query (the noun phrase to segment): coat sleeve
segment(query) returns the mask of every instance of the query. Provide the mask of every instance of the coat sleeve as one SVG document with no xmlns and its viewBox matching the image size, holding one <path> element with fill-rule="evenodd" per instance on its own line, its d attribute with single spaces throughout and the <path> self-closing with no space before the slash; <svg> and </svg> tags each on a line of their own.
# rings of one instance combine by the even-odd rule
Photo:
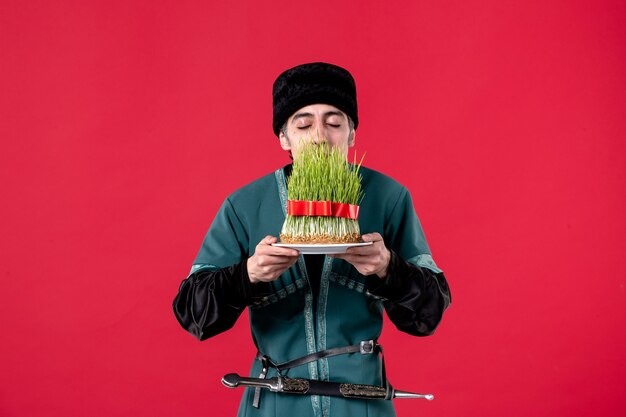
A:
<svg viewBox="0 0 626 417">
<path fill-rule="evenodd" d="M 173 303 L 174 314 L 181 326 L 201 341 L 231 328 L 246 307 L 254 302 L 256 296 L 263 293 L 263 284 L 251 284 L 247 273 L 248 245 L 248 237 L 244 224 L 240 219 L 228 198 L 220 209 L 206 235 L 190 274 L 181 284 Z"/>
<path fill-rule="evenodd" d="M 415 212 L 409 191 L 403 187 L 395 204 L 386 221 L 384 235 L 385 243 L 392 253 L 387 276 L 383 279 L 376 277 L 368 277 L 367 284 L 369 292 L 384 299 L 384 307 L 390 319 L 399 330 L 417 336 L 424 336 L 432 334 L 440 322 L 444 312 L 451 303 L 451 293 L 442 270 L 438 268 L 433 259 L 418 218 Z"/>
<path fill-rule="evenodd" d="M 399 330 L 415 336 L 426 336 L 432 334 L 440 322 L 444 312 L 451 303 L 451 294 L 443 272 L 437 273 L 427 268 L 423 268 L 405 261 L 392 250 L 390 263 L 387 276 L 383 279 L 373 276 L 368 278 L 367 285 L 369 292 L 384 299 L 383 304 L 389 318 Z"/>
<path fill-rule="evenodd" d="M 250 285 L 248 279 L 245 260 L 229 267 L 215 270 L 207 268 L 201 268 L 190 274 L 181 284 L 173 303 L 174 314 L 181 326 L 198 339 L 204 340 L 231 328 L 250 301 Z"/>
</svg>

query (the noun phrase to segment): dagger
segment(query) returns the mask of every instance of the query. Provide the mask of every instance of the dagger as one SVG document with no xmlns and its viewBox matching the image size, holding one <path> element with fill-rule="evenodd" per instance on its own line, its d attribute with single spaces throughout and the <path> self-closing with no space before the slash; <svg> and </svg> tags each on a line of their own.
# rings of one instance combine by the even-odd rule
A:
<svg viewBox="0 0 626 417">
<path fill-rule="evenodd" d="M 222 379 L 223 385 L 229 388 L 235 388 L 240 386 L 261 388 L 268 389 L 273 392 L 292 394 L 309 395 L 319 395 L 359 399 L 372 399 L 389 400 L 393 398 L 412 398 L 425 399 L 430 401 L 434 399 L 433 394 L 420 394 L 397 390 L 391 387 L 389 391 L 385 387 L 359 384 L 333 382 L 284 377 L 274 377 L 266 379 L 242 377 L 235 373 L 226 374 Z"/>
</svg>

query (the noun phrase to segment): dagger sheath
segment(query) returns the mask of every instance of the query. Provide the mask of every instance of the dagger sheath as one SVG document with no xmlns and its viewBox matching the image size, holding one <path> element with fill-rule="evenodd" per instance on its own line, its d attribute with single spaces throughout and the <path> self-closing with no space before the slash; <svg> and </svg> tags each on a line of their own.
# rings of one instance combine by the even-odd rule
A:
<svg viewBox="0 0 626 417">
<path fill-rule="evenodd" d="M 393 398 L 421 398 L 429 400 L 434 399 L 434 396 L 429 394 L 420 394 L 394 390 L 393 387 L 388 391 L 385 387 L 357 384 L 322 381 L 282 377 L 275 377 L 266 379 L 256 378 L 246 378 L 233 373 L 225 375 L 222 379 L 222 383 L 227 387 L 234 388 L 239 386 L 256 387 L 264 388 L 274 392 L 304 395 L 317 395 L 359 399 L 370 399 L 389 400 Z"/>
</svg>

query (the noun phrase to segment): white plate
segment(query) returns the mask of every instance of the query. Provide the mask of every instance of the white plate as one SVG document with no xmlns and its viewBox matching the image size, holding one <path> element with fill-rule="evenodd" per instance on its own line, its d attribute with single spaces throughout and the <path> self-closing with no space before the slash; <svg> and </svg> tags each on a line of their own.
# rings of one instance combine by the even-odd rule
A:
<svg viewBox="0 0 626 417">
<path fill-rule="evenodd" d="M 365 246 L 370 245 L 374 242 L 365 242 L 361 243 L 339 244 L 296 244 L 278 243 L 272 244 L 272 246 L 290 248 L 298 250 L 302 254 L 334 254 L 345 253 L 348 248 L 352 247 Z"/>
</svg>

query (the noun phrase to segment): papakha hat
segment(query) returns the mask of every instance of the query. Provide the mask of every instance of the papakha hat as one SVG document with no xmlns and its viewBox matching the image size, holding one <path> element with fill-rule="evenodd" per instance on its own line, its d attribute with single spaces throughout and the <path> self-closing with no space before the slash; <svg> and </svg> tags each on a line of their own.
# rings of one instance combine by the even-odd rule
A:
<svg viewBox="0 0 626 417">
<path fill-rule="evenodd" d="M 273 131 L 278 136 L 281 128 L 290 116 L 301 108 L 313 104 L 328 104 L 336 107 L 345 113 L 352 119 L 355 129 L 358 125 L 358 117 L 355 82 L 351 74 L 345 69 L 335 65 L 321 62 L 314 62 L 301 65 L 288 69 L 278 76 L 273 85 Z"/>
</svg>

